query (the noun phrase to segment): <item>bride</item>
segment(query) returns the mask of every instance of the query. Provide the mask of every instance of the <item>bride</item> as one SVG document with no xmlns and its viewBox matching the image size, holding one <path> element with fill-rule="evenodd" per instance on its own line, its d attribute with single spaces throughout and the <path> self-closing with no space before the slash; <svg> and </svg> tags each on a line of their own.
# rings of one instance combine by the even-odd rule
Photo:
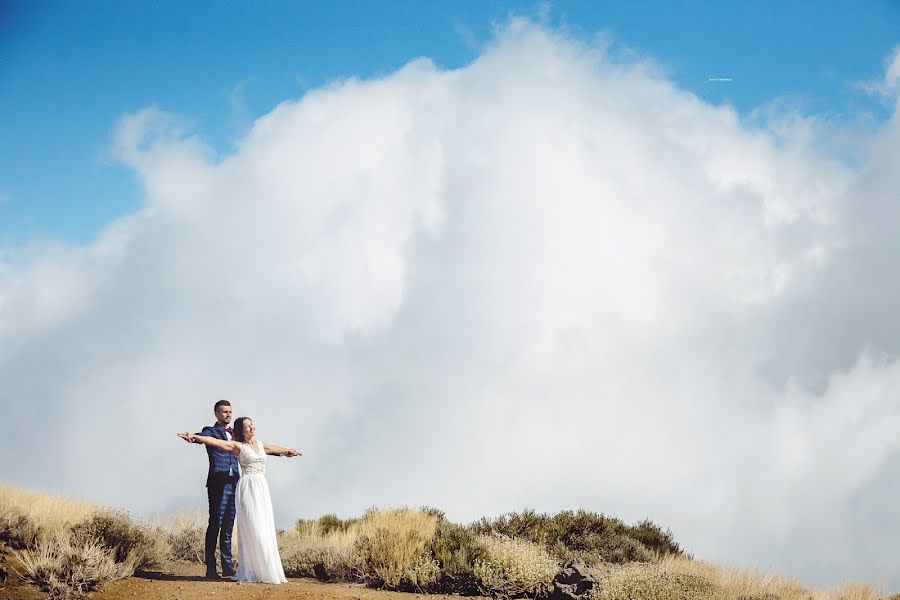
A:
<svg viewBox="0 0 900 600">
<path fill-rule="evenodd" d="M 236 518 L 239 535 L 239 563 L 235 580 L 247 582 L 280 583 L 286 582 L 278 548 L 269 488 L 265 478 L 266 454 L 290 457 L 302 455 L 297 450 L 257 441 L 255 426 L 249 417 L 240 417 L 235 422 L 232 442 L 211 437 L 184 432 L 177 435 L 184 440 L 212 446 L 231 453 L 238 457 L 241 473 L 236 492 Z"/>
</svg>

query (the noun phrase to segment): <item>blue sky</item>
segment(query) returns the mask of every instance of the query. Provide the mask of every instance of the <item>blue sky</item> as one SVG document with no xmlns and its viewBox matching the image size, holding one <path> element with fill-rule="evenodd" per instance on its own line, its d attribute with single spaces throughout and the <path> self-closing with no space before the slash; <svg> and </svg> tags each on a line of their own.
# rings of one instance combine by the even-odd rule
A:
<svg viewBox="0 0 900 600">
<path fill-rule="evenodd" d="M 807 113 L 852 120 L 868 114 L 878 120 L 886 117 L 886 108 L 853 87 L 853 82 L 878 78 L 900 28 L 900 4 L 886 0 L 806 2 L 755 1 L 751 2 L 522 2 L 493 0 L 428 3 L 419 1 L 273 2 L 24 2 L 4 0 L 0 9 L 0 246 L 16 246 L 35 239 L 57 239 L 77 243 L 90 241 L 106 222 L 139 206 L 142 192 L 131 171 L 109 159 L 110 134 L 120 116 L 151 105 L 186 118 L 189 127 L 220 153 L 227 153 L 253 120 L 278 104 L 334 79 L 385 75 L 418 56 L 430 57 L 441 69 L 465 66 L 493 36 L 493 27 L 513 14 L 533 17 L 587 40 L 601 31 L 613 35 L 615 52 L 624 57 L 631 51 L 655 58 L 678 85 L 714 103 L 730 103 L 743 114 L 775 98 L 786 99 Z M 709 82 L 710 77 L 732 77 L 732 82 Z"/>
</svg>

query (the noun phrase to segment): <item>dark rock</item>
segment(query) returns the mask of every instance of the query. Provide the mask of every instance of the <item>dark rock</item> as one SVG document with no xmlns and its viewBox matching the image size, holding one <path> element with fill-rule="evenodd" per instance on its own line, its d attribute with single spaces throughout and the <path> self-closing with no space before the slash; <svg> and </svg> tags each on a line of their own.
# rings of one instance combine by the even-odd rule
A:
<svg viewBox="0 0 900 600">
<path fill-rule="evenodd" d="M 592 570 L 579 560 L 572 560 L 567 563 L 559 573 L 554 577 L 548 600 L 579 600 L 586 596 L 597 583 L 597 579 Z"/>
<path fill-rule="evenodd" d="M 472 573 L 460 573 L 455 575 L 447 574 L 442 574 L 438 580 L 434 592 L 442 594 L 451 594 L 463 596 L 473 596 L 480 595 L 482 591 L 479 586 L 479 581 Z"/>
</svg>

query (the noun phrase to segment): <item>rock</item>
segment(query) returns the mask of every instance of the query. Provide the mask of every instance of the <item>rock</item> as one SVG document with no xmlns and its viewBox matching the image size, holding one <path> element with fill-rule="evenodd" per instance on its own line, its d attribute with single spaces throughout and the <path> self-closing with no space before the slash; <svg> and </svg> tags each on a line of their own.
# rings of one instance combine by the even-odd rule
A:
<svg viewBox="0 0 900 600">
<path fill-rule="evenodd" d="M 597 579 L 588 567 L 581 561 L 576 559 L 568 562 L 558 574 L 554 577 L 548 600 L 580 600 L 589 593 L 596 583 Z"/>
</svg>

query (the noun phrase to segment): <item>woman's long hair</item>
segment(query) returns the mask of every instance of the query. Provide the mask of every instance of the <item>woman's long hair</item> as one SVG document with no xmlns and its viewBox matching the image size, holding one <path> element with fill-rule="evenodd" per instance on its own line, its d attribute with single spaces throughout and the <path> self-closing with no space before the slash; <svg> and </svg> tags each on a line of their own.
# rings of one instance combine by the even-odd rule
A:
<svg viewBox="0 0 900 600">
<path fill-rule="evenodd" d="M 253 420 L 249 417 L 243 416 L 245 417 L 240 417 L 234 421 L 234 425 L 232 433 L 233 440 L 241 443 L 245 443 L 244 434 L 244 429 L 243 425 L 245 420 Z"/>
</svg>

